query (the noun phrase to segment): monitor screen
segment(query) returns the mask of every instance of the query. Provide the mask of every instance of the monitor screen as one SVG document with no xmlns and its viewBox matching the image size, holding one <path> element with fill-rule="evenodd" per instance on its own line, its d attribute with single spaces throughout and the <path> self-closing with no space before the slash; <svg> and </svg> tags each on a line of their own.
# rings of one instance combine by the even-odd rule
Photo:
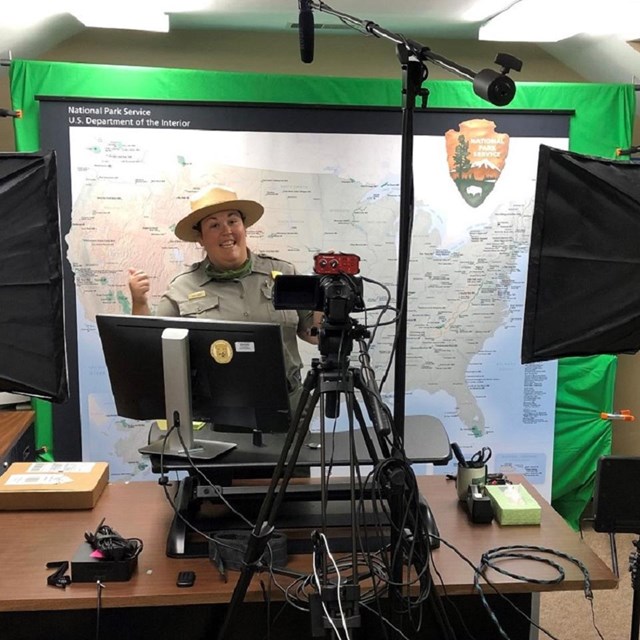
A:
<svg viewBox="0 0 640 640">
<path fill-rule="evenodd" d="M 179 384 L 180 368 L 189 369 L 186 376 L 189 389 L 192 419 L 211 423 L 219 430 L 233 429 L 259 430 L 266 433 L 285 432 L 289 429 L 290 415 L 281 330 L 279 324 L 204 320 L 187 318 L 119 315 L 97 315 L 97 323 L 118 415 L 135 419 L 166 419 L 170 423 L 174 412 L 167 404 L 167 399 Z M 163 363 L 163 336 L 167 330 L 177 330 L 187 335 L 188 357 L 186 364 L 170 355 L 167 368 Z M 164 383 L 167 376 L 171 382 Z"/>
</svg>

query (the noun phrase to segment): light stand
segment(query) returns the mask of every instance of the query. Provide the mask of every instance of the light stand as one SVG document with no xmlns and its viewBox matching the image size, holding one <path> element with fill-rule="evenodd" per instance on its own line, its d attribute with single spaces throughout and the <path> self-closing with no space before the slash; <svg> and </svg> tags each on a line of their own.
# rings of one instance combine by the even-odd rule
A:
<svg viewBox="0 0 640 640">
<path fill-rule="evenodd" d="M 499 54 L 495 62 L 501 65 L 501 73 L 491 69 L 484 69 L 477 73 L 434 52 L 429 48 L 402 35 L 388 31 L 370 20 L 362 20 L 333 9 L 324 2 L 309 0 L 309 7 L 337 17 L 342 21 L 366 33 L 395 42 L 402 71 L 402 127 L 399 240 L 396 297 L 398 313 L 394 346 L 394 420 L 395 432 L 401 442 L 404 435 L 406 373 L 406 344 L 408 287 L 414 200 L 413 161 L 413 115 L 417 97 L 422 98 L 422 106 L 426 107 L 428 92 L 421 84 L 428 78 L 427 62 L 433 63 L 462 78 L 472 82 L 474 93 L 497 106 L 509 105 L 515 94 L 515 82 L 507 75 L 511 69 L 521 71 L 522 62 L 509 54 Z M 402 581 L 402 559 L 398 557 L 392 571 L 392 584 L 399 585 Z M 391 590 L 392 603 L 401 597 L 400 588 L 395 585 Z M 395 509 L 400 507 L 401 501 L 395 501 Z"/>
<path fill-rule="evenodd" d="M 512 69 L 520 72 L 523 62 L 507 54 L 497 54 L 496 63 L 502 66 L 500 72 L 490 69 L 484 69 L 477 73 L 434 52 L 429 48 L 402 35 L 386 30 L 371 20 L 363 20 L 335 10 L 325 3 L 317 0 L 308 0 L 308 7 L 337 17 L 343 22 L 363 32 L 389 40 L 397 45 L 398 56 L 402 67 L 402 111 L 403 115 L 400 196 L 400 221 L 398 269 L 396 294 L 398 313 L 395 347 L 394 390 L 394 421 L 397 434 L 402 438 L 404 431 L 406 369 L 406 338 L 408 281 L 410 257 L 410 243 L 413 220 L 413 113 L 416 99 L 419 95 L 426 99 L 427 93 L 420 85 L 427 79 L 428 73 L 425 63 L 430 62 L 472 83 L 474 92 L 480 97 L 497 106 L 504 106 L 510 103 L 516 92 L 515 82 L 507 75 Z"/>
<path fill-rule="evenodd" d="M 630 640 L 639 640 L 640 618 L 640 538 L 632 542 L 636 550 L 631 553 L 629 559 L 629 569 L 631 573 L 631 583 L 633 591 L 632 608 L 632 614 Z"/>
</svg>

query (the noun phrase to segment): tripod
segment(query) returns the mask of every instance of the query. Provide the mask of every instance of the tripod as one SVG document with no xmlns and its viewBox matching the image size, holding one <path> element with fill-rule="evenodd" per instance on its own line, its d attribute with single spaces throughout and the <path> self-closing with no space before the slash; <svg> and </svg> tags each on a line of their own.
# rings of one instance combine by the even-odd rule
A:
<svg viewBox="0 0 640 640">
<path fill-rule="evenodd" d="M 357 498 L 355 447 L 353 433 L 355 415 L 363 427 L 362 432 L 372 462 L 376 465 L 380 461 L 364 422 L 362 413 L 355 399 L 355 388 L 360 391 L 377 435 L 381 454 L 386 459 L 390 459 L 390 451 L 383 436 L 391 432 L 391 421 L 381 402 L 370 368 L 364 340 L 365 330 L 350 320 L 346 325 L 336 327 L 325 320 L 320 339 L 322 358 L 314 360 L 304 382 L 302 394 L 287 434 L 283 448 L 248 542 L 243 566 L 218 636 L 218 640 L 223 640 L 231 629 L 239 606 L 243 602 L 250 583 L 273 533 L 275 520 L 291 478 L 315 408 L 321 398 L 320 409 L 321 445 L 324 452 L 324 420 L 326 407 L 329 417 L 335 417 L 340 393 L 345 396 L 350 438 L 350 498 L 352 518 L 351 535 L 351 550 L 352 572 L 350 584 L 340 589 L 326 583 L 327 556 L 323 553 L 314 566 L 321 568 L 324 584 L 321 585 L 316 572 L 318 593 L 313 595 L 311 601 L 313 636 L 335 633 L 339 638 L 338 625 L 350 637 L 351 630 L 360 626 L 357 551 L 358 547 L 356 513 Z M 394 470 L 389 477 L 391 500 L 390 513 L 394 521 L 405 523 L 409 510 L 402 503 L 402 489 L 404 482 Z M 328 484 L 325 469 L 326 462 L 324 454 L 321 458 L 321 515 L 323 526 L 327 521 Z M 360 344 L 363 373 L 350 367 L 348 358 L 354 336 Z M 314 549 L 320 553 L 322 534 L 313 533 Z M 402 559 L 402 553 L 394 553 L 394 573 Z M 394 549 L 397 535 L 391 527 L 391 545 Z M 419 519 L 414 513 L 409 519 Z"/>
</svg>

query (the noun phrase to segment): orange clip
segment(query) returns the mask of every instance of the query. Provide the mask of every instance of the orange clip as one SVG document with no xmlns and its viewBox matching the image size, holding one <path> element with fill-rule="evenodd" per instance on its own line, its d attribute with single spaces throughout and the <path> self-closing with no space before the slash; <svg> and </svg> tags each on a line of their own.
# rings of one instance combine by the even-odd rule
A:
<svg viewBox="0 0 640 640">
<path fill-rule="evenodd" d="M 601 418 L 607 420 L 633 421 L 635 421 L 635 416 L 632 415 L 630 410 L 624 409 L 617 413 L 613 413 L 601 412 Z"/>
</svg>

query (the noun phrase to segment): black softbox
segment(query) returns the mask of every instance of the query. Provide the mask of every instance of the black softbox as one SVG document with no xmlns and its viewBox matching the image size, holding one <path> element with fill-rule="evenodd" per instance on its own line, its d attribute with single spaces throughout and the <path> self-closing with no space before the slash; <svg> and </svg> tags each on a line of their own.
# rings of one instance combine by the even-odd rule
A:
<svg viewBox="0 0 640 640">
<path fill-rule="evenodd" d="M 10 391 L 60 402 L 68 398 L 63 303 L 62 263 L 57 193 L 57 177 L 55 155 L 51 153 L 0 153 L 0 287 L 0 391 Z"/>
<path fill-rule="evenodd" d="M 565 357 L 603 354 L 634 353 L 640 349 L 640 167 L 637 163 L 608 160 L 555 149 L 541 145 L 532 226 L 523 331 L 522 362 L 527 363 Z"/>
</svg>

